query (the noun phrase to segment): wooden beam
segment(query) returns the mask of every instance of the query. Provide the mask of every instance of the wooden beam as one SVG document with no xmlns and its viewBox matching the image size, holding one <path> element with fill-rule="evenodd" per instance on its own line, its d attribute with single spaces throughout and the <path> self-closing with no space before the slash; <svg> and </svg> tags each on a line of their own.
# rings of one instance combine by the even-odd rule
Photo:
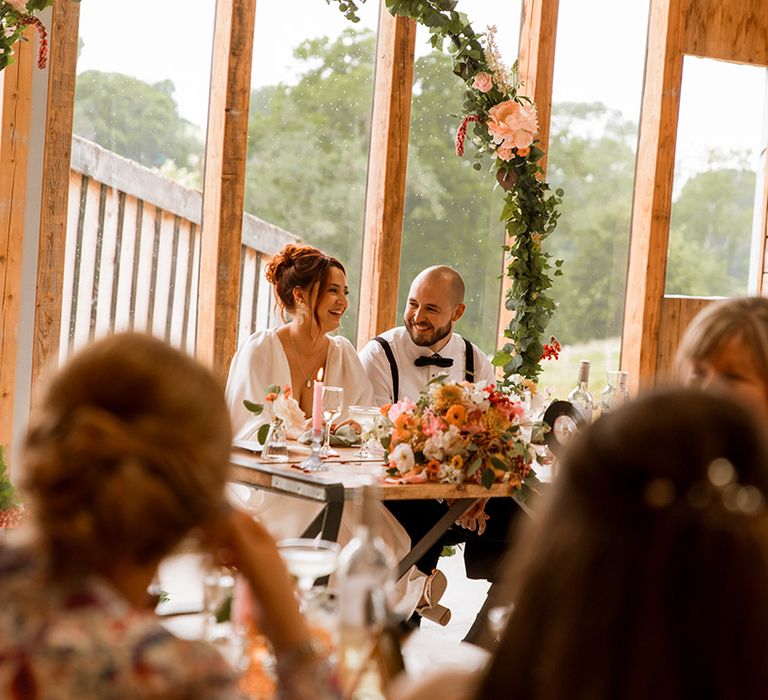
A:
<svg viewBox="0 0 768 700">
<path fill-rule="evenodd" d="M 28 154 L 32 74 L 35 62 L 34 28 L 28 28 L 26 37 L 32 41 L 17 43 L 14 53 L 16 61 L 0 73 L 0 179 L 0 443 L 9 455 L 8 448 L 12 439 L 21 289 Z"/>
<path fill-rule="evenodd" d="M 79 4 L 68 0 L 54 0 L 50 33 L 50 50 L 48 82 L 48 94 L 43 161 L 35 317 L 35 333 L 32 360 L 32 393 L 33 401 L 46 369 L 57 361 L 59 349 L 69 184 L 76 69 L 78 46 Z"/>
<path fill-rule="evenodd" d="M 654 379 L 655 384 L 662 385 L 675 381 L 674 373 L 677 350 L 682 337 L 690 323 L 699 312 L 718 299 L 713 298 L 678 296 L 664 296 L 662 300 L 659 327 L 659 340 L 657 348 L 657 358 L 656 375 Z"/>
<path fill-rule="evenodd" d="M 198 319 L 196 343 L 196 354 L 224 384 L 237 341 L 241 245 L 242 234 L 252 55 L 256 0 L 217 0 L 214 32 L 202 210 L 200 279 L 198 298 Z"/>
<path fill-rule="evenodd" d="M 416 30 L 416 23 L 408 18 L 391 16 L 382 1 L 378 29 L 371 138 L 366 196 L 357 343 L 360 348 L 371 338 L 394 325 L 397 313 L 398 282 L 403 222 Z"/>
<path fill-rule="evenodd" d="M 683 59 L 680 49 L 682 30 L 682 0 L 651 0 L 646 62 L 634 191 L 622 345 L 621 368 L 629 372 L 629 386 L 632 391 L 651 386 L 655 378 L 658 349 L 661 308 L 665 285 L 675 154 Z"/>
<path fill-rule="evenodd" d="M 523 0 L 518 60 L 520 80 L 525 84 L 524 93 L 535 101 L 537 109 L 539 130 L 538 138 L 545 154 L 540 164 L 546 173 L 552 105 L 552 96 L 559 0 Z M 502 279 L 500 308 L 497 331 L 498 344 L 500 348 L 507 340 L 503 334 L 512 317 L 512 312 L 506 308 L 505 302 L 512 283 L 505 275 Z M 506 258 L 503 266 L 506 271 Z"/>
<path fill-rule="evenodd" d="M 757 65 L 768 66 L 768 3 L 764 0 L 687 0 L 684 12 L 684 31 L 681 49 L 683 53 L 704 57 Z"/>
</svg>

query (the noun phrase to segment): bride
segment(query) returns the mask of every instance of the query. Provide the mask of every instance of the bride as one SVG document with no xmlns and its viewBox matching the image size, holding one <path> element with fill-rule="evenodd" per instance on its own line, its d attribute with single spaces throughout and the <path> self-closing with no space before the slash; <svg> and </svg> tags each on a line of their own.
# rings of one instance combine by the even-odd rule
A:
<svg viewBox="0 0 768 700">
<path fill-rule="evenodd" d="M 243 405 L 244 400 L 261 403 L 269 385 L 290 386 L 292 394 L 307 418 L 311 417 L 314 380 L 320 367 L 324 370 L 324 381 L 327 385 L 342 387 L 344 392 L 341 420 L 346 419 L 349 405 L 371 405 L 373 398 L 372 388 L 353 346 L 345 337 L 327 335 L 338 329 L 349 304 L 345 269 L 340 261 L 311 246 L 288 244 L 274 256 L 267 267 L 266 276 L 272 287 L 283 318 L 289 313 L 291 319 L 279 328 L 258 331 L 249 337 L 236 353 L 231 363 L 226 392 L 235 439 L 253 439 L 266 418 L 250 413 Z M 300 536 L 322 508 L 320 503 L 261 491 L 253 491 L 249 499 L 249 506 L 276 539 Z M 385 507 L 380 507 L 380 533 L 399 559 L 410 551 L 410 540 L 405 530 Z M 398 586 L 404 605 L 412 609 L 418 600 L 424 585 L 423 575 L 414 568 L 411 574 L 403 578 Z M 338 540 L 343 544 L 351 538 L 353 524 L 343 516 Z"/>
</svg>

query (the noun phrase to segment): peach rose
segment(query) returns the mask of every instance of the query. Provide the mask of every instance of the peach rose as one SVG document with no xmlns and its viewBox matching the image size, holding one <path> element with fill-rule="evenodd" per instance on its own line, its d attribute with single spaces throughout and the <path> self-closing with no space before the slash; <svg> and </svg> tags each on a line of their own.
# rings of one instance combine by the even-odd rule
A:
<svg viewBox="0 0 768 700">
<path fill-rule="evenodd" d="M 27 10 L 26 5 L 26 0 L 5 0 L 6 4 L 10 6 L 17 12 L 21 14 L 26 14 Z"/>
<path fill-rule="evenodd" d="M 475 75 L 473 82 L 472 87 L 483 93 L 489 92 L 493 86 L 492 75 L 482 71 Z"/>
<path fill-rule="evenodd" d="M 532 143 L 538 128 L 535 107 L 523 105 L 513 100 L 507 100 L 489 109 L 488 130 L 495 143 L 506 149 L 518 148 L 528 148 Z"/>
<path fill-rule="evenodd" d="M 515 156 L 515 152 L 513 148 L 502 147 L 497 148 L 496 154 L 499 158 L 507 162 L 511 161 Z"/>
</svg>

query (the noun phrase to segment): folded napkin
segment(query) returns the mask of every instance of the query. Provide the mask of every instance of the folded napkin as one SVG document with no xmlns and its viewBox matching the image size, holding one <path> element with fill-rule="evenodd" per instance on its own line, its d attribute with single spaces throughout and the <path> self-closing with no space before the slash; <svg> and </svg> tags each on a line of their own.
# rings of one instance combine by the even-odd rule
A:
<svg viewBox="0 0 768 700">
<path fill-rule="evenodd" d="M 348 447 L 360 443 L 360 436 L 350 424 L 339 427 L 335 432 L 331 432 L 330 439 L 330 446 Z M 312 439 L 312 432 L 311 429 L 298 438 L 299 443 L 310 444 Z"/>
</svg>

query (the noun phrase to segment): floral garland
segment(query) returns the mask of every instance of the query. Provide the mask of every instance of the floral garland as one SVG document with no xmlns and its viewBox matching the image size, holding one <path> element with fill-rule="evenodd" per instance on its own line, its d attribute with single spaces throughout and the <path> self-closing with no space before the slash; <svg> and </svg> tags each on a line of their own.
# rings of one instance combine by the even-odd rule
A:
<svg viewBox="0 0 768 700">
<path fill-rule="evenodd" d="M 500 220 L 504 221 L 507 235 L 505 275 L 512 280 L 505 301 L 506 308 L 514 313 L 504 333 L 507 342 L 496 353 L 493 363 L 503 368 L 505 385 L 513 385 L 516 374 L 535 383 L 540 373 L 542 359 L 556 359 L 559 346 L 553 337 L 548 345 L 542 340 L 557 305 L 547 292 L 552 285 L 552 277 L 561 275 L 562 260 L 550 264 L 550 255 L 542 250 L 542 243 L 556 228 L 563 192 L 560 188 L 551 193 L 539 163 L 544 155 L 536 136 L 538 128 L 534 102 L 522 93 L 515 63 L 511 71 L 504 66 L 495 43 L 495 27 L 489 28 L 483 45 L 464 14 L 454 11 L 458 0 L 385 0 L 391 14 L 409 17 L 430 28 L 432 47 L 442 49 L 447 38 L 454 71 L 465 83 L 463 118 L 456 137 L 457 156 L 463 156 L 469 125 L 473 125 L 470 139 L 476 147 L 474 169 L 481 170 L 483 157 L 490 156 L 497 181 L 506 193 Z M 347 19 L 357 23 L 358 0 L 335 0 Z"/>
<path fill-rule="evenodd" d="M 47 66 L 48 52 L 48 40 L 45 27 L 35 14 L 53 4 L 53 0 L 0 0 L 0 71 L 14 62 L 12 46 L 18 41 L 23 39 L 23 34 L 27 26 L 35 26 L 39 37 L 37 64 L 38 68 L 43 69 Z M 81 0 L 72 0 L 76 3 Z"/>
</svg>

